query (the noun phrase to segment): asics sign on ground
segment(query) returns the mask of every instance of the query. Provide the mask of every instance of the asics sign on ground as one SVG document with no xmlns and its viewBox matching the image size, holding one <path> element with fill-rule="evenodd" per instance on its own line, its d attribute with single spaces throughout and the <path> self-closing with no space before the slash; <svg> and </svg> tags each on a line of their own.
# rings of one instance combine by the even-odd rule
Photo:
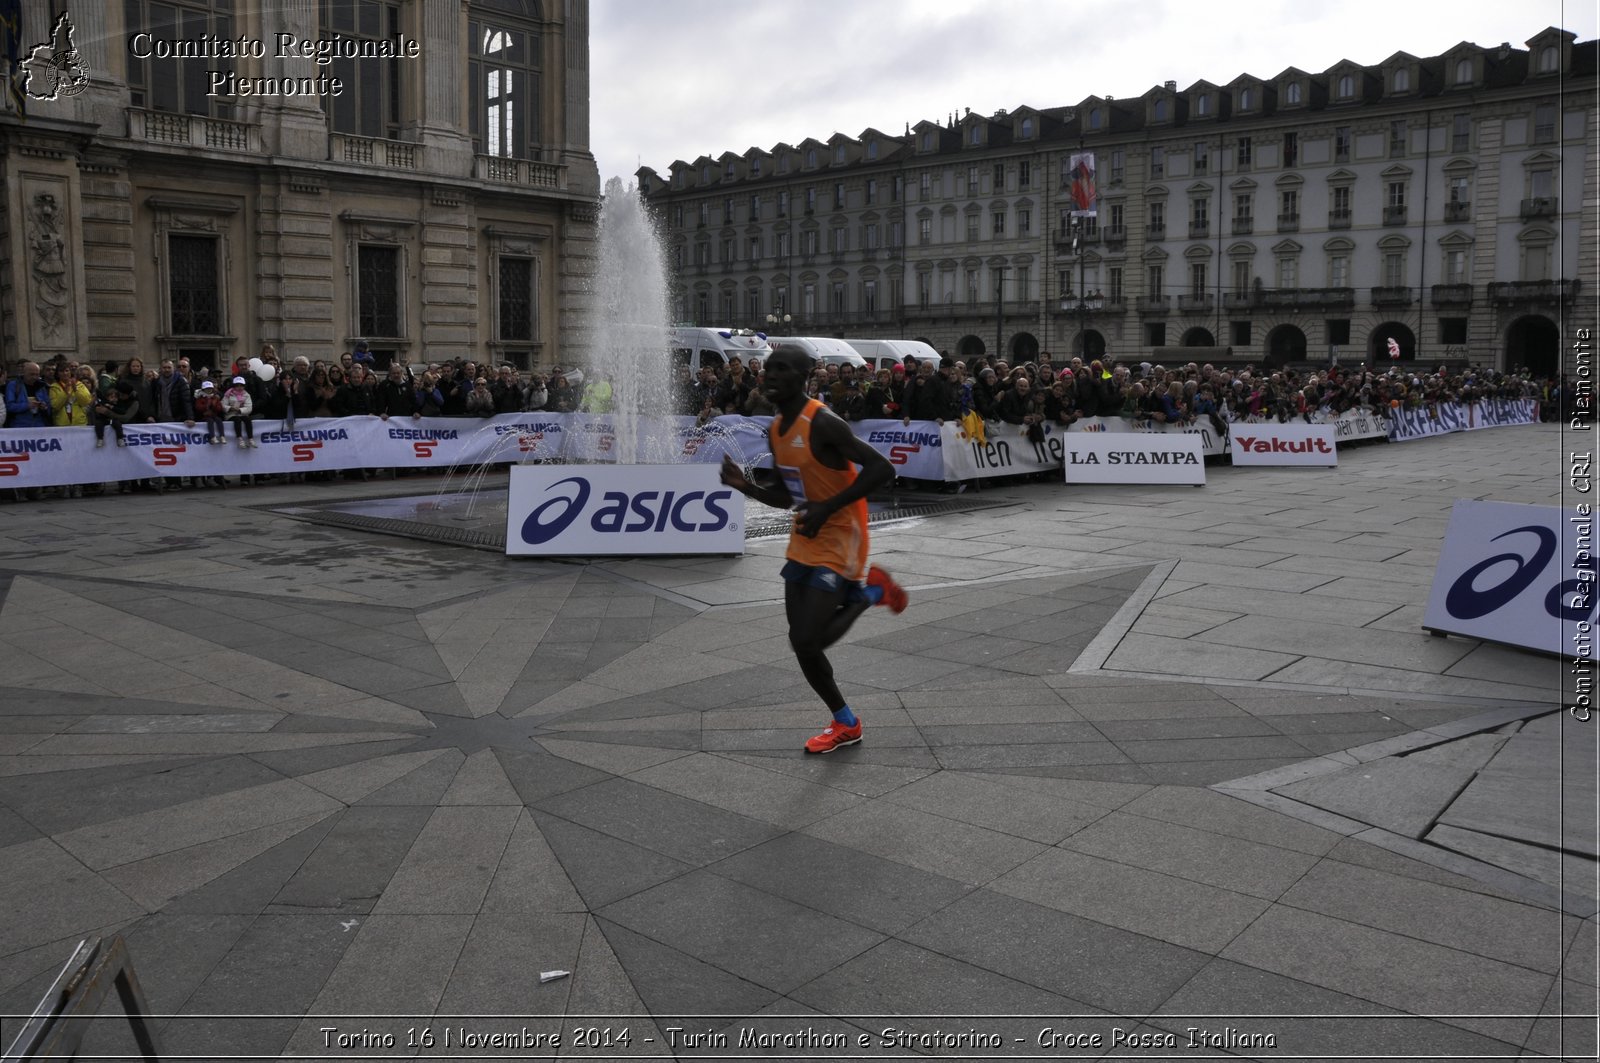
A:
<svg viewBox="0 0 1600 1063">
<path fill-rule="evenodd" d="M 575 556 L 666 554 L 742 554 L 744 546 L 744 497 L 720 483 L 718 465 L 631 466 L 512 466 L 508 500 L 507 553 L 513 555 Z"/>
</svg>

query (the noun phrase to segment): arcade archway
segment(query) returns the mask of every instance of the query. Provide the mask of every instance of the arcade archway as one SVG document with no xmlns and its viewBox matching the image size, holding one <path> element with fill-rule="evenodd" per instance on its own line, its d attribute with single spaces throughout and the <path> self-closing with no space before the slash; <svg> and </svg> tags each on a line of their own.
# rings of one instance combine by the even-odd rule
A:
<svg viewBox="0 0 1600 1063">
<path fill-rule="evenodd" d="M 1192 327 L 1183 334 L 1181 342 L 1182 347 L 1211 347 L 1216 345 L 1213 334 L 1207 329 L 1202 327 Z"/>
<path fill-rule="evenodd" d="M 1507 328 L 1504 366 L 1508 372 L 1525 368 L 1534 378 L 1555 377 L 1559 368 L 1560 340 L 1557 326 L 1546 317 L 1531 315 L 1517 319 Z"/>
<path fill-rule="evenodd" d="M 958 357 L 964 360 L 973 357 L 983 356 L 986 352 L 986 345 L 980 337 L 969 333 L 958 341 L 956 349 Z"/>
<path fill-rule="evenodd" d="M 1369 361 L 1378 365 L 1399 361 L 1410 361 L 1416 358 L 1416 347 L 1415 336 L 1409 326 L 1393 321 L 1381 324 L 1374 329 L 1369 338 Z M 1392 337 L 1399 350 L 1399 358 L 1392 356 L 1388 342 Z"/>
<path fill-rule="evenodd" d="M 1030 333 L 1022 332 L 1015 335 L 1010 342 L 1009 347 L 1012 365 L 1036 360 L 1040 349 L 1038 339 Z"/>
<path fill-rule="evenodd" d="M 1273 368 L 1280 367 L 1286 364 L 1306 360 L 1307 340 L 1303 331 L 1295 325 L 1283 324 L 1276 327 L 1268 334 L 1266 343 L 1267 351 L 1264 361 L 1267 366 Z"/>
</svg>

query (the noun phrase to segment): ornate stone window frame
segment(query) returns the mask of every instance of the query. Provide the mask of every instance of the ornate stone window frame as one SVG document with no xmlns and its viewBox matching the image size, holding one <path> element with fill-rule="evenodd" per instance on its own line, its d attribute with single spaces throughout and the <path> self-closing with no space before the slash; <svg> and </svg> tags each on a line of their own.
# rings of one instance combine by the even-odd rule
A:
<svg viewBox="0 0 1600 1063">
<path fill-rule="evenodd" d="M 338 216 L 344 224 L 345 246 L 344 264 L 349 300 L 347 347 L 359 339 L 364 339 L 375 349 L 393 349 L 400 355 L 409 352 L 412 344 L 409 333 L 411 322 L 411 286 L 414 233 L 418 223 L 412 219 L 345 211 Z M 362 245 L 392 247 L 397 250 L 397 318 L 403 334 L 395 336 L 368 336 L 360 331 L 359 249 Z"/>
<path fill-rule="evenodd" d="M 235 197 L 190 194 L 150 196 L 144 206 L 153 213 L 152 256 L 155 263 L 159 298 L 159 333 L 155 338 L 162 359 L 177 359 L 179 348 L 217 347 L 220 353 L 239 353 L 229 305 L 229 280 L 232 275 L 232 218 L 242 210 L 243 203 Z M 218 334 L 203 336 L 173 334 L 170 248 L 169 237 L 173 235 L 211 236 L 217 239 L 218 299 Z"/>
<path fill-rule="evenodd" d="M 488 256 L 488 304 L 490 311 L 488 348 L 498 355 L 501 350 L 510 348 L 529 352 L 536 362 L 546 347 L 541 294 L 547 271 L 546 255 L 551 234 L 548 230 L 527 228 L 509 229 L 489 225 L 483 230 Z M 500 265 L 501 258 L 529 259 L 532 263 L 529 298 L 532 320 L 532 339 L 507 338 L 501 335 L 500 304 L 502 279 Z"/>
</svg>

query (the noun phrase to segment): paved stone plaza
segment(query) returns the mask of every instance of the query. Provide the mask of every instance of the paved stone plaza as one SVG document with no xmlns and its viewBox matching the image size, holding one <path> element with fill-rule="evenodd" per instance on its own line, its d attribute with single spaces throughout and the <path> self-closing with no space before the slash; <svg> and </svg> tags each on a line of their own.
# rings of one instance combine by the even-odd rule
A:
<svg viewBox="0 0 1600 1063">
<path fill-rule="evenodd" d="M 124 934 L 168 1053 L 196 1058 L 671 1056 L 1143 1055 L 1595 1057 L 1595 729 L 1558 712 L 1559 662 L 1524 651 L 1423 633 L 1419 625 L 1451 504 L 1460 497 L 1554 504 L 1563 472 L 1557 429 L 1536 425 L 1345 450 L 1337 470 L 1211 470 L 1207 488 L 1000 486 L 982 494 L 1015 505 L 876 528 L 874 556 L 913 591 L 905 615 L 874 609 L 831 656 L 866 726 L 861 746 L 807 760 L 799 745 L 827 721 L 789 654 L 777 576 L 782 540 L 757 541 L 743 558 L 548 563 L 304 524 L 269 508 L 346 495 L 419 493 L 437 478 L 0 504 L 0 1014 L 28 1012 L 82 936 Z M 562 1035 L 561 1046 L 510 1050 L 459 1039 L 521 1029 Z M 327 1028 L 392 1032 L 396 1048 L 329 1046 Z M 96 1051 L 128 1052 L 127 1033 L 107 1021 L 88 1040 Z M 1042 1028 L 1099 1045 L 1039 1044 Z M 407 1031 L 425 1029 L 434 1047 L 407 1046 Z M 751 1045 L 749 1030 L 796 1038 Z"/>
</svg>

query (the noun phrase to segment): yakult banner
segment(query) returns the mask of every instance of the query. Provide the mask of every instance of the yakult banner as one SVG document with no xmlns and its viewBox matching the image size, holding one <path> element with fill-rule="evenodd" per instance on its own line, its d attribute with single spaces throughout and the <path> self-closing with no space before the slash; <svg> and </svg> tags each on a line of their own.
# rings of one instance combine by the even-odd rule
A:
<svg viewBox="0 0 1600 1063">
<path fill-rule="evenodd" d="M 743 554 L 744 496 L 721 484 L 718 467 L 707 464 L 682 465 L 522 465 L 511 467 L 505 548 L 508 555 L 545 556 Z"/>
<path fill-rule="evenodd" d="M 1454 504 L 1422 623 L 1426 629 L 1490 640 L 1574 658 L 1597 659 L 1594 631 L 1597 604 L 1593 509 L 1585 504 L 1571 509 L 1461 499 Z"/>
<path fill-rule="evenodd" d="M 1296 422 L 1278 423 L 1254 424 L 1236 424 L 1230 427 L 1231 459 L 1234 466 L 1337 466 L 1337 453 L 1333 426 Z"/>
<path fill-rule="evenodd" d="M 1176 484 L 1205 485 L 1204 454 L 1200 438 L 1190 433 L 1084 433 L 1067 433 L 1065 440 L 1065 481 L 1070 484 Z"/>
</svg>

